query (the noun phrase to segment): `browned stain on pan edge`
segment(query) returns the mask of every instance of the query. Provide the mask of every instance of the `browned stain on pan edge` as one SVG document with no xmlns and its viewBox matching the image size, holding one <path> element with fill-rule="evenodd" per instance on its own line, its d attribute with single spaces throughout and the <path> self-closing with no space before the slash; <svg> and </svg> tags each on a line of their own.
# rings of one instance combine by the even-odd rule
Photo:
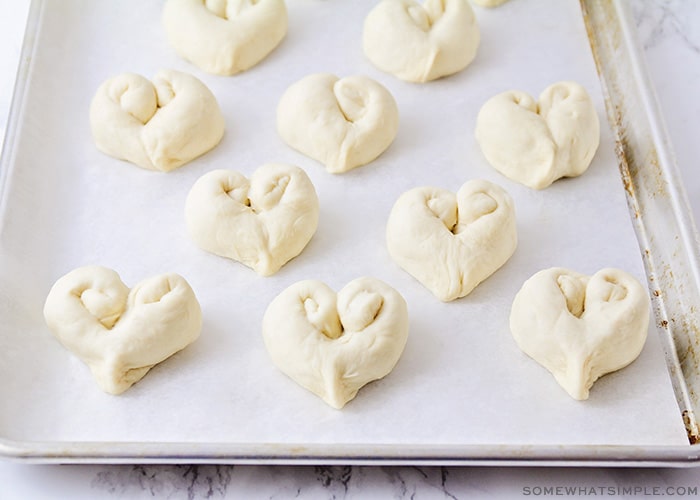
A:
<svg viewBox="0 0 700 500">
<path fill-rule="evenodd" d="M 700 430 L 698 429 L 697 420 L 692 411 L 685 409 L 682 413 L 683 420 L 689 437 L 690 444 L 697 444 L 700 440 Z"/>
</svg>

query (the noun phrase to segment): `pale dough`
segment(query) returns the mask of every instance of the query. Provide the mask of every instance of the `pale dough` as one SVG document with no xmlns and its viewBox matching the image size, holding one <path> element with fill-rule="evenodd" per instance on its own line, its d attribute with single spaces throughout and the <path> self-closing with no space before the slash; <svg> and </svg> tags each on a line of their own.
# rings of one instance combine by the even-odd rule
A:
<svg viewBox="0 0 700 500">
<path fill-rule="evenodd" d="M 419 281 L 442 301 L 450 301 L 467 295 L 480 283 L 505 264 L 514 252 L 517 245 L 516 221 L 513 201 L 506 191 L 494 184 L 484 180 L 473 180 L 465 183 L 456 194 L 438 187 L 421 187 L 410 190 L 401 195 L 395 203 L 390 213 L 386 230 L 386 240 L 389 253 L 396 263 Z"/>
<path fill-rule="evenodd" d="M 286 34 L 288 22 L 286 6 L 283 0 L 166 0 L 163 12 L 163 23 L 168 41 L 180 56 L 196 65 L 205 72 L 220 75 L 232 75 L 248 69 L 260 62 L 279 44 Z"/>
<path fill-rule="evenodd" d="M 506 2 L 508 0 L 471 0 L 472 2 L 481 7 L 492 8 L 497 7 Z"/>
<path fill-rule="evenodd" d="M 166 274 L 146 279 L 130 290 L 113 270 L 98 266 L 85 266 L 74 270 L 57 280 L 48 294 L 44 308 L 44 316 L 48 327 L 60 343 L 89 366 L 100 389 L 112 394 L 120 394 L 144 377 L 151 368 L 187 346 L 199 337 L 202 325 L 201 309 L 193 291 L 185 279 L 176 274 Z"/>
<path fill-rule="evenodd" d="M 277 129 L 283 140 L 293 148 L 325 165 L 330 173 L 341 173 L 373 161 L 388 148 L 397 134 L 399 121 L 398 108 L 394 99 L 387 89 L 375 81 L 365 76 L 351 76 L 340 79 L 332 74 L 319 73 L 306 76 L 289 87 L 283 95 L 277 107 Z"/>
<path fill-rule="evenodd" d="M 93 138 L 98 149 L 108 155 L 131 162 L 143 168 L 168 172 L 213 149 L 220 141 L 224 132 L 224 119 L 215 97 L 203 83 L 191 75 L 171 70 L 159 71 L 152 82 L 139 75 L 127 73 L 108 79 L 100 86 L 91 102 L 90 111 L 90 122 Z"/>
<path fill-rule="evenodd" d="M 317 395 L 332 407 L 339 409 L 356 396 L 361 387 L 390 373 L 400 358 L 407 340 L 409 325 L 407 305 L 402 296 L 387 284 L 374 278 L 365 277 L 352 280 L 337 294 L 322 282 L 313 280 L 297 282 L 280 293 L 269 305 L 264 315 L 262 329 L 264 343 L 273 362 L 280 370 L 300 385 Z"/>
<path fill-rule="evenodd" d="M 315 188 L 305 172 L 299 167 L 283 164 L 268 163 L 258 168 L 249 179 L 237 172 L 228 170 L 215 170 L 206 174 L 195 182 L 186 198 L 185 211 L 186 224 L 190 235 L 196 244 L 206 251 L 238 261 L 250 267 L 264 277 L 276 272 L 288 261 L 301 253 L 317 229 L 319 214 L 319 203 Z"/>
<path fill-rule="evenodd" d="M 551 268 L 539 272 L 526 281 L 514 299 L 510 317 L 510 328 L 515 341 L 524 352 L 551 372 L 557 381 L 573 399 L 584 400 L 589 397 L 589 390 L 599 377 L 627 366 L 638 357 L 646 341 L 649 319 L 649 299 L 643 286 L 631 275 L 618 269 L 604 269 L 589 277 L 563 268 Z"/>
<path fill-rule="evenodd" d="M 579 176 L 587 170 L 599 145 L 600 135 L 599 119 L 592 101 L 585 89 L 575 82 L 558 82 L 544 90 L 537 101 L 522 91 L 509 91 L 497 95 L 486 102 L 478 114 L 476 128 L 476 138 L 484 155 L 490 164 L 508 178 L 535 189 L 543 189 L 559 178 Z"/>
<path fill-rule="evenodd" d="M 480 34 L 475 15 L 468 0 L 426 0 L 422 5 L 414 0 L 383 0 L 370 11 L 365 20 L 363 34 L 363 47 L 365 55 L 379 69 L 409 82 L 425 82 L 456 73 L 467 67 L 475 57 L 480 41 Z"/>
</svg>

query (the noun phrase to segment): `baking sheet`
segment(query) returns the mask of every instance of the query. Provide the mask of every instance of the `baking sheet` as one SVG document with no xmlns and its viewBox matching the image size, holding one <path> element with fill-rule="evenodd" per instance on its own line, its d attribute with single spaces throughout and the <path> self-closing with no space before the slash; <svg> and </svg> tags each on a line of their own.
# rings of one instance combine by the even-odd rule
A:
<svg viewBox="0 0 700 500">
<path fill-rule="evenodd" d="M 542 268 L 560 266 L 591 274 L 603 267 L 619 267 L 644 280 L 644 270 L 627 209 L 604 107 L 577 2 L 514 0 L 495 10 L 475 9 L 483 39 L 475 62 L 461 74 L 424 85 L 403 83 L 374 69 L 361 53 L 362 20 L 374 1 L 290 0 L 290 32 L 279 48 L 257 67 L 237 77 L 208 76 L 177 57 L 166 43 L 160 23 L 161 1 L 98 2 L 44 0 L 30 75 L 0 207 L 0 401 L 0 437 L 16 442 L 89 443 L 216 443 L 231 457 L 260 443 L 269 455 L 289 454 L 291 445 L 324 445 L 337 457 L 357 445 L 393 450 L 445 445 L 541 446 L 596 445 L 668 446 L 688 444 L 658 339 L 653 328 L 641 356 L 630 367 L 598 380 L 587 402 L 572 401 L 543 368 L 520 352 L 508 332 L 509 304 L 524 280 Z M 392 374 L 365 387 L 343 411 L 334 410 L 281 374 L 270 364 L 259 330 L 265 307 L 276 294 L 299 279 L 318 278 L 337 289 L 361 274 L 376 276 L 398 289 L 408 301 L 411 325 L 405 353 Z M 115 397 L 99 392 L 86 367 L 62 348 L 45 327 L 40 311 L 51 284 L 70 269 L 93 262 L 116 269 L 128 285 L 162 272 L 176 271 L 189 280 L 202 304 L 205 325 L 199 341 L 155 368 L 123 396 Z M 454 190 L 471 178 L 486 178 L 506 188 L 515 200 L 520 242 L 513 259 L 466 298 L 444 305 L 391 261 L 384 245 L 384 225 L 393 202 L 405 190 L 425 184 Z M 261 278 L 242 265 L 201 252 L 187 237 L 182 212 L 187 191 L 198 177 L 214 168 L 231 168 L 250 175 L 257 166 L 270 160 L 297 164 L 306 170 L 318 190 L 322 213 L 318 231 L 304 252 L 273 277 Z M 91 97 L 102 80 L 127 70 L 151 77 L 162 67 L 189 71 L 208 85 L 220 102 L 228 130 L 216 150 L 168 175 L 146 171 L 98 153 L 91 142 L 87 114 Z M 514 87 L 536 95 L 549 84 L 563 79 L 578 81 L 590 91 L 601 119 L 601 146 L 588 172 L 580 178 L 560 181 L 544 191 L 533 191 L 503 178 L 485 162 L 472 135 L 477 111 L 486 98 Z M 322 71 L 345 75 L 366 74 L 384 84 L 396 98 L 401 114 L 400 132 L 391 147 L 374 163 L 337 177 L 284 145 L 275 132 L 275 104 L 288 85 L 309 73 Z"/>
</svg>

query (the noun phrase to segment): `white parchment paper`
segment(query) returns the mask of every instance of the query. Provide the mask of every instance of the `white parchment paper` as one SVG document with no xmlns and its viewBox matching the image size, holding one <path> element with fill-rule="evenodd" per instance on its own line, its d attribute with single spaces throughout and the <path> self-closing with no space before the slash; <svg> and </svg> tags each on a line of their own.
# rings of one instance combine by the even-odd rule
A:
<svg viewBox="0 0 700 500">
<path fill-rule="evenodd" d="M 512 0 L 494 11 L 475 7 L 483 38 L 475 62 L 459 75 L 422 85 L 405 83 L 376 70 L 361 53 L 362 19 L 375 2 L 354 0 L 289 0 L 289 35 L 272 55 L 248 72 L 234 77 L 209 76 L 177 57 L 165 41 L 160 16 L 162 1 L 109 1 L 47 0 L 41 18 L 28 91 L 0 215 L 0 435 L 15 440 L 61 441 L 261 443 L 413 444 L 652 445 L 688 444 L 653 324 L 644 352 L 631 366 L 597 381 L 587 402 L 572 401 L 547 371 L 518 350 L 507 327 L 511 301 L 525 279 L 544 267 L 564 266 L 590 275 L 603 267 L 618 267 L 645 279 L 625 200 L 599 86 L 577 1 Z M 259 330 L 268 302 L 291 283 L 310 278 L 323 280 L 336 290 L 362 274 L 378 277 L 398 289 L 408 301 L 411 325 L 405 353 L 390 376 L 365 387 L 342 411 L 334 410 L 281 374 L 269 361 Z M 158 366 L 126 393 L 117 397 L 100 392 L 86 367 L 51 336 L 42 319 L 42 305 L 52 283 L 73 268 L 92 263 L 112 267 L 130 287 L 148 276 L 171 271 L 182 274 L 194 288 L 204 311 L 204 328 L 199 341 Z M 397 196 L 414 186 L 433 185 L 456 191 L 464 181 L 481 177 L 502 185 L 515 199 L 520 242 L 513 259 L 467 297 L 444 305 L 390 260 L 384 244 L 385 221 Z M 295 163 L 305 169 L 317 188 L 322 209 L 318 231 L 304 252 L 271 278 L 261 278 L 240 264 L 202 252 L 187 238 L 183 216 L 184 199 L 195 179 L 215 168 L 230 168 L 248 175 L 268 161 Z M 162 67 L 189 71 L 206 83 L 218 98 L 226 120 L 226 134 L 219 148 L 170 174 L 150 172 L 98 153 L 90 139 L 88 103 L 102 80 L 128 70 L 151 77 Z M 473 137 L 476 113 L 485 100 L 503 90 L 520 89 L 537 96 L 549 83 L 571 79 L 584 85 L 594 98 L 602 124 L 601 146 L 588 172 L 580 178 L 559 181 L 545 191 L 533 191 L 501 176 L 486 163 Z M 339 176 L 328 175 L 321 165 L 289 149 L 275 133 L 275 110 L 279 98 L 288 85 L 311 72 L 369 75 L 385 85 L 396 98 L 401 114 L 400 130 L 394 144 L 374 163 Z"/>
</svg>

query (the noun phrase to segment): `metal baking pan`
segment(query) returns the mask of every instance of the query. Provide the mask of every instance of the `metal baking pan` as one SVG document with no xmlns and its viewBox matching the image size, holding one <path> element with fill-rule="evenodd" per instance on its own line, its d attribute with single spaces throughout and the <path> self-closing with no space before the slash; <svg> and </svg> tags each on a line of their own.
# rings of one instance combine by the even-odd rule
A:
<svg viewBox="0 0 700 500">
<path fill-rule="evenodd" d="M 695 465 L 698 456 L 697 387 L 698 239 L 659 110 L 639 53 L 627 5 L 621 1 L 550 2 L 517 0 L 493 10 L 475 8 L 483 35 L 476 62 L 459 75 L 423 85 L 406 84 L 378 71 L 363 57 L 360 41 L 363 17 L 374 2 L 289 0 L 290 34 L 270 57 L 246 73 L 230 78 L 208 76 L 177 57 L 163 39 L 159 1 L 106 2 L 33 0 L 0 168 L 0 395 L 0 456 L 30 462 L 113 463 L 294 463 L 529 465 Z M 264 350 L 258 324 L 265 306 L 279 291 L 299 279 L 318 278 L 337 289 L 361 274 L 375 275 L 401 291 L 409 305 L 411 325 L 406 351 L 392 374 L 368 386 L 342 411 L 333 410 L 273 369 Z M 154 369 L 122 397 L 101 394 L 86 368 L 54 341 L 40 313 L 51 283 L 71 269 L 89 263 L 103 264 L 118 270 L 128 285 L 159 272 L 177 271 L 189 280 L 202 303 L 205 320 L 201 339 Z M 517 349 L 507 329 L 509 305 L 521 282 L 542 267 L 563 266 L 591 273 L 602 267 L 622 267 L 648 282 L 654 317 L 646 347 L 635 364 L 598 380 L 587 402 L 573 402 L 547 372 Z M 431 184 L 455 190 L 467 179 L 481 177 L 501 184 L 515 199 L 520 241 L 513 259 L 466 298 L 444 305 L 391 262 L 383 245 L 384 220 L 397 195 L 413 186 Z M 233 168 L 247 174 L 266 161 L 292 162 L 307 170 L 319 193 L 322 214 L 318 232 L 305 251 L 273 277 L 261 279 L 240 265 L 200 252 L 187 238 L 182 219 L 183 198 L 196 178 L 214 168 Z M 163 66 L 188 71 L 204 81 L 218 98 L 228 126 L 224 140 L 214 151 L 170 174 L 148 172 L 98 153 L 92 144 L 86 115 L 91 96 L 103 79 L 126 70 L 152 76 Z M 603 119 L 601 146 L 588 173 L 537 193 L 507 180 L 487 165 L 472 137 L 476 113 L 486 98 L 514 87 L 536 95 L 548 84 L 565 79 L 577 80 L 589 89 Z M 401 127 L 395 143 L 374 163 L 338 177 L 327 174 L 319 165 L 284 146 L 274 130 L 275 105 L 282 91 L 299 77 L 319 71 L 369 74 L 393 92 L 401 112 Z"/>
</svg>

